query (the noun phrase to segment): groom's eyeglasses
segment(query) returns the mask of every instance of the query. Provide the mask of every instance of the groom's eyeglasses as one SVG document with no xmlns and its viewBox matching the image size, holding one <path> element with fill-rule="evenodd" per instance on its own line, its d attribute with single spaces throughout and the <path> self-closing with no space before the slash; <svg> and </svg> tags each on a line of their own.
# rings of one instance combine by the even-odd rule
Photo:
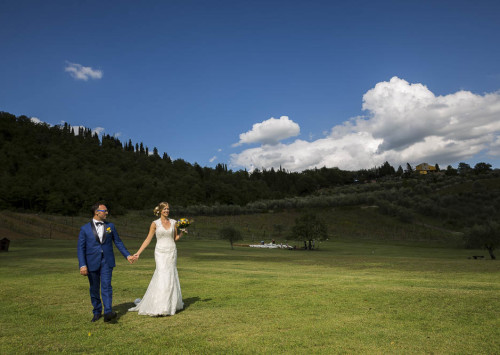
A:
<svg viewBox="0 0 500 355">
<path fill-rule="evenodd" d="M 109 211 L 107 210 L 95 210 L 99 212 L 104 212 L 105 213 Z"/>
</svg>

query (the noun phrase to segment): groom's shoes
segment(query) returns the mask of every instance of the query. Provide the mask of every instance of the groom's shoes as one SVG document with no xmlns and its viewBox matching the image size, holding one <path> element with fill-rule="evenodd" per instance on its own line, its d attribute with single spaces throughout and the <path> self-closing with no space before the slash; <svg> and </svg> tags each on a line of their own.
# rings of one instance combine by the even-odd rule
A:
<svg viewBox="0 0 500 355">
<path fill-rule="evenodd" d="M 91 322 L 95 322 L 100 319 L 102 315 L 100 314 L 94 314 L 93 318 L 92 318 Z"/>
<path fill-rule="evenodd" d="M 104 314 L 104 322 L 109 322 L 117 317 L 117 313 L 113 311 L 112 312 Z"/>
</svg>

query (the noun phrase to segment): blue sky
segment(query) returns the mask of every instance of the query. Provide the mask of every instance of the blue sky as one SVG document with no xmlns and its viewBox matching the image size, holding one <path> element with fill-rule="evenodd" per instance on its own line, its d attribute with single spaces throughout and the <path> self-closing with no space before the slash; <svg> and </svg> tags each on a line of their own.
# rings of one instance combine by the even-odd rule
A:
<svg viewBox="0 0 500 355">
<path fill-rule="evenodd" d="M 54 125 L 64 122 L 117 136 L 122 141 L 142 142 L 151 149 L 204 166 L 227 164 L 232 170 L 279 167 L 294 171 L 325 166 L 352 170 L 380 165 L 387 160 L 394 166 L 425 162 L 443 167 L 463 161 L 473 164 L 483 160 L 500 169 L 500 26 L 498 1 L 262 1 L 41 1 L 0 1 L 0 110 L 30 117 Z"/>
</svg>

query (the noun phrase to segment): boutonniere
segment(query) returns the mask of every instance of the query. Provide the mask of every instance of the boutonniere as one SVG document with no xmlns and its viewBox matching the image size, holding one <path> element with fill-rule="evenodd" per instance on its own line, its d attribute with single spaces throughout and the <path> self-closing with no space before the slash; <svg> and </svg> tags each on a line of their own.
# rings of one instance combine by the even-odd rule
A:
<svg viewBox="0 0 500 355">
<path fill-rule="evenodd" d="M 107 227 L 106 232 L 107 234 L 111 233 L 111 228 L 109 227 Z"/>
</svg>

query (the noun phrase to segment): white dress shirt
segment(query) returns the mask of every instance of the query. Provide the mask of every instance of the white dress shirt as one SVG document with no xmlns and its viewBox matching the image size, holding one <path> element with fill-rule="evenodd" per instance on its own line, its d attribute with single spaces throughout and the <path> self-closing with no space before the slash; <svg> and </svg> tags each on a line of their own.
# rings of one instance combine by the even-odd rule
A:
<svg viewBox="0 0 500 355">
<path fill-rule="evenodd" d="M 104 223 L 100 221 L 93 219 L 93 222 L 97 232 L 99 238 L 101 243 L 102 243 L 103 238 L 104 234 Z"/>
</svg>

